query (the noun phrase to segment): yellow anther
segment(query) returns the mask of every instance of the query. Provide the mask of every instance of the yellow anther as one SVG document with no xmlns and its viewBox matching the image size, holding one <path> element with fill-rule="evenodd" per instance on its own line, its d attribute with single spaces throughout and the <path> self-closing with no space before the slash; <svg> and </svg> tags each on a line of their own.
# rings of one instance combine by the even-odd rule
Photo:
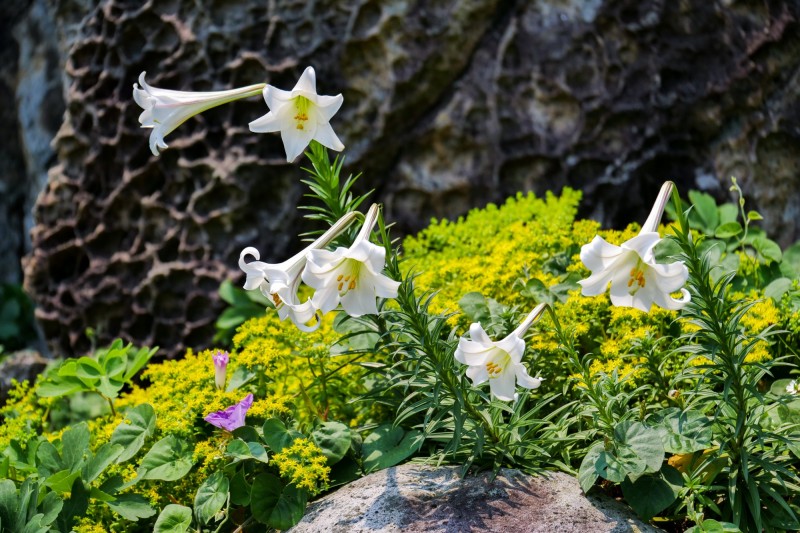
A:
<svg viewBox="0 0 800 533">
<path fill-rule="evenodd" d="M 351 290 L 355 289 L 356 285 L 356 282 L 354 278 L 352 281 L 351 280 L 348 286 L 348 289 Z"/>
<path fill-rule="evenodd" d="M 341 281 L 338 285 L 338 291 L 340 291 L 341 292 L 343 288 L 343 284 Z"/>
<path fill-rule="evenodd" d="M 337 278 L 337 281 L 341 282 L 343 278 L 343 275 L 340 274 Z"/>
<path fill-rule="evenodd" d="M 281 299 L 277 293 L 273 294 L 272 293 L 272 298 L 273 302 L 276 307 L 280 306 L 282 304 L 282 300 Z"/>
</svg>

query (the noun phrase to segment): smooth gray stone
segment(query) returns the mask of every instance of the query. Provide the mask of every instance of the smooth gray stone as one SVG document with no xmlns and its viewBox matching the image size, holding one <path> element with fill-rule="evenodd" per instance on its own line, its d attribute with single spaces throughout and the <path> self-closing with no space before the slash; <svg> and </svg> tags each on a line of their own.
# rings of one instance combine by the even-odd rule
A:
<svg viewBox="0 0 800 533">
<path fill-rule="evenodd" d="M 587 496 L 582 493 L 577 479 L 561 472 L 549 472 L 545 475 L 534 477 L 516 470 L 502 469 L 497 477 L 490 482 L 491 472 L 459 479 L 458 467 L 434 467 L 416 464 L 406 464 L 380 471 L 353 482 L 309 505 L 304 519 L 290 530 L 294 533 L 315 532 L 368 533 L 461 532 L 475 531 L 490 532 L 655 532 L 661 530 L 640 521 L 629 508 L 601 494 L 593 493 Z"/>
</svg>

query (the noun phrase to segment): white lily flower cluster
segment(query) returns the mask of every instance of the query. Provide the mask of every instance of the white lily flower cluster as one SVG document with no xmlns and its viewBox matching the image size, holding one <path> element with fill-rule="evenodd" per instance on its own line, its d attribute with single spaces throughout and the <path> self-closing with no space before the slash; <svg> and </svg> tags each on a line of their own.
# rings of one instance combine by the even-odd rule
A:
<svg viewBox="0 0 800 533">
<path fill-rule="evenodd" d="M 599 236 L 581 248 L 580 258 L 584 264 L 592 273 L 589 278 L 579 281 L 584 296 L 596 296 L 604 293 L 610 282 L 610 297 L 613 305 L 633 307 L 648 313 L 653 303 L 668 310 L 679 310 L 690 301 L 690 295 L 686 289 L 682 288 L 688 279 L 688 270 L 682 262 L 667 264 L 656 264 L 653 249 L 662 240 L 656 230 L 673 187 L 672 182 L 667 182 L 662 187 L 657 200 L 639 234 L 620 246 L 612 245 Z M 680 290 L 682 295 L 680 299 L 673 298 L 671 294 Z"/>
<path fill-rule="evenodd" d="M 259 84 L 225 91 L 205 92 L 179 91 L 155 88 L 145 83 L 145 72 L 140 73 L 139 84 L 133 84 L 133 96 L 137 104 L 144 109 L 139 118 L 142 127 L 151 128 L 150 147 L 153 154 L 159 156 L 159 151 L 167 148 L 164 137 L 190 118 L 208 109 L 240 99 L 262 93 L 270 112 L 249 123 L 252 132 L 280 132 L 286 153 L 288 162 L 292 162 L 314 140 L 333 150 L 340 151 L 345 148 L 328 122 L 342 105 L 343 95 L 329 96 L 318 95 L 316 91 L 316 76 L 313 67 L 308 66 L 305 70 L 292 91 L 284 91 L 267 84 Z"/>
<path fill-rule="evenodd" d="M 373 204 L 367 214 L 361 230 L 350 248 L 340 247 L 330 252 L 324 248 L 346 229 L 357 216 L 353 211 L 343 217 L 313 243 L 291 258 L 279 264 L 261 263 L 258 249 L 251 247 L 246 248 L 240 253 L 239 266 L 247 275 L 244 286 L 246 290 L 259 290 L 273 301 L 281 319 L 289 318 L 303 331 L 313 331 L 319 327 L 321 316 L 341 305 L 344 311 L 353 317 L 378 313 L 376 298 L 396 298 L 400 284 L 381 273 L 385 264 L 385 249 L 370 242 L 369 237 L 377 221 L 380 206 Z M 302 281 L 315 290 L 314 296 L 301 303 L 297 293 Z M 252 255 L 256 261 L 246 262 L 247 255 Z"/>
</svg>

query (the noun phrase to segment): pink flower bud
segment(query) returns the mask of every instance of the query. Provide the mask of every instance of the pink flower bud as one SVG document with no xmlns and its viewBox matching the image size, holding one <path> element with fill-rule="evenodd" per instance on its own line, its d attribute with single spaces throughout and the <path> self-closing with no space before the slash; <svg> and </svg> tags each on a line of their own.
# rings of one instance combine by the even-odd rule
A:
<svg viewBox="0 0 800 533">
<path fill-rule="evenodd" d="M 215 368 L 215 383 L 217 388 L 221 390 L 224 389 L 226 380 L 226 371 L 229 360 L 229 353 L 222 351 L 217 351 L 212 357 Z"/>
</svg>

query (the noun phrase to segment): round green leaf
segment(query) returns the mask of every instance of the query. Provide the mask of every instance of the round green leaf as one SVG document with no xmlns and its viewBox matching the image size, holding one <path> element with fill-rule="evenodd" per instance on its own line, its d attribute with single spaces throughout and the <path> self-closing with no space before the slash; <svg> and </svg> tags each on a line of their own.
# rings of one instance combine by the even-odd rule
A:
<svg viewBox="0 0 800 533">
<path fill-rule="evenodd" d="M 660 413 L 654 420 L 665 430 L 661 433 L 664 450 L 674 454 L 686 454 L 704 450 L 712 446 L 712 433 L 711 420 L 698 411 L 688 411 L 684 412 L 676 408 L 670 408 Z"/>
<path fill-rule="evenodd" d="M 127 461 L 139 451 L 148 437 L 152 435 L 155 430 L 156 417 L 155 412 L 152 406 L 148 404 L 141 404 L 127 411 L 125 415 L 126 421 L 119 424 L 112 434 L 110 442 L 116 444 L 122 445 L 124 449 L 116 461 L 120 463 Z"/>
<path fill-rule="evenodd" d="M 156 512 L 144 497 L 138 494 L 123 494 L 116 496 L 115 501 L 105 502 L 111 509 L 127 520 L 132 521 L 138 521 L 139 518 L 148 518 L 154 515 Z"/>
<path fill-rule="evenodd" d="M 258 521 L 271 527 L 281 530 L 286 530 L 301 520 L 304 513 L 307 500 L 307 492 L 290 485 L 285 487 L 278 478 L 270 474 L 261 474 L 255 479 L 251 490 L 250 507 L 254 518 Z"/>
<path fill-rule="evenodd" d="M 344 424 L 339 422 L 332 421 L 324 423 L 313 431 L 311 436 L 312 440 L 318 445 L 327 459 L 329 465 L 335 464 L 342 459 L 349 449 L 351 441 L 351 430 Z"/>
<path fill-rule="evenodd" d="M 229 481 L 222 471 L 218 471 L 213 474 L 202 483 L 197 492 L 194 501 L 194 506 L 195 514 L 199 522 L 206 524 L 220 511 L 227 501 L 229 489 Z"/>
<path fill-rule="evenodd" d="M 174 504 L 169 504 L 161 512 L 155 524 L 153 533 L 186 533 L 189 529 L 191 525 L 192 513 L 190 508 L 185 506 Z"/>
<path fill-rule="evenodd" d="M 734 237 L 742 233 L 743 229 L 739 223 L 734 221 L 725 223 L 718 226 L 715 231 L 715 237 L 724 239 Z"/>
<path fill-rule="evenodd" d="M 142 460 L 139 470 L 139 478 L 172 481 L 182 478 L 193 466 L 192 450 L 187 443 L 171 434 L 156 443 L 148 452 Z"/>
</svg>

